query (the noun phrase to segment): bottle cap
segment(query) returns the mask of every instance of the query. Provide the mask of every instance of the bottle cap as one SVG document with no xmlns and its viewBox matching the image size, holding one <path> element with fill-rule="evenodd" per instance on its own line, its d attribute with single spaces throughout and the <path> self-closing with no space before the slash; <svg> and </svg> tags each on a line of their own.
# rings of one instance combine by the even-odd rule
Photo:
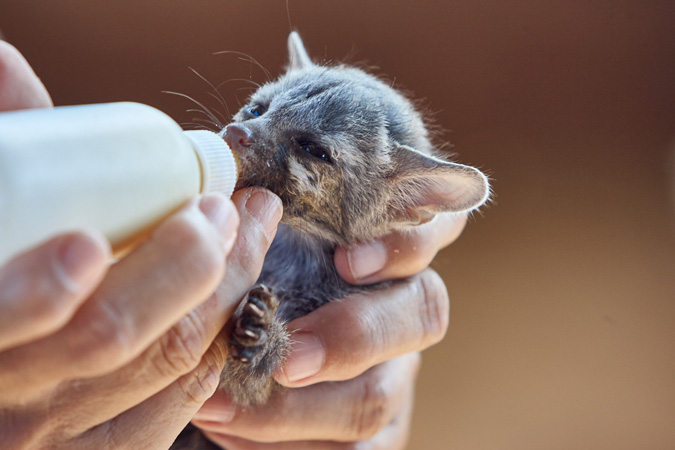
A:
<svg viewBox="0 0 675 450">
<path fill-rule="evenodd" d="M 236 163 L 231 150 L 223 138 L 210 131 L 204 130 L 191 130 L 182 132 L 191 142 L 200 161 L 202 172 L 202 193 L 211 192 L 221 192 L 229 198 L 232 194 L 238 177 Z"/>
</svg>

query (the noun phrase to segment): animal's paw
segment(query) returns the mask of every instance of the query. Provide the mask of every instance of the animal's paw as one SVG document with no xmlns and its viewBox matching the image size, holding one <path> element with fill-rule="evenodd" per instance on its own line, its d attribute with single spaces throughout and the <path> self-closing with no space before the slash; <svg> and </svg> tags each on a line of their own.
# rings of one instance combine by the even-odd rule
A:
<svg viewBox="0 0 675 450">
<path fill-rule="evenodd" d="M 237 319 L 233 328 L 229 346 L 230 356 L 241 363 L 248 364 L 254 361 L 257 356 L 261 353 L 268 340 L 270 328 L 273 322 L 276 311 L 279 305 L 279 300 L 266 286 L 260 285 L 249 291 L 240 315 Z"/>
</svg>

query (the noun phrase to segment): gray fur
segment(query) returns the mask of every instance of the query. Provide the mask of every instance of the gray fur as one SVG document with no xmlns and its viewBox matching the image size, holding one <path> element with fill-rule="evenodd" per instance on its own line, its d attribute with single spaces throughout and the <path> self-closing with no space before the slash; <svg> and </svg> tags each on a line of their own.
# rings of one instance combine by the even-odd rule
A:
<svg viewBox="0 0 675 450">
<path fill-rule="evenodd" d="M 312 64 L 296 32 L 289 36 L 290 65 L 287 72 L 277 80 L 261 86 L 232 120 L 231 131 L 244 131 L 251 139 L 243 146 L 224 129 L 223 133 L 242 165 L 238 187 L 257 185 L 267 187 L 280 197 L 285 208 L 278 234 L 267 256 L 259 282 L 271 288 L 281 302 L 276 318 L 281 324 L 308 313 L 328 302 L 364 288 L 349 285 L 337 273 L 333 262 L 334 250 L 339 245 L 348 246 L 428 221 L 437 213 L 445 211 L 463 212 L 479 207 L 488 197 L 487 177 L 474 168 L 450 162 L 436 156 L 423 118 L 408 99 L 385 83 L 361 70 L 344 65 L 326 67 Z M 244 364 L 230 358 L 222 382 L 242 405 L 263 403 L 272 388 L 268 383 L 271 373 L 282 363 L 289 345 L 284 326 L 270 326 L 268 341 L 255 359 Z M 327 161 L 306 152 L 307 142 L 323 150 Z M 276 346 L 283 351 L 270 351 Z"/>
</svg>

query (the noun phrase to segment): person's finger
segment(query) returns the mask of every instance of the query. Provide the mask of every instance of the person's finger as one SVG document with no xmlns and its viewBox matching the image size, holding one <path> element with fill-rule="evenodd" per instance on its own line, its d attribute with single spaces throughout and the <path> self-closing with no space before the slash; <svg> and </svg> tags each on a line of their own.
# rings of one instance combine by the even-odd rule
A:
<svg viewBox="0 0 675 450">
<path fill-rule="evenodd" d="M 222 291 L 233 291 L 240 292 L 242 298 L 256 281 L 261 271 L 264 258 L 258 256 L 266 254 L 276 234 L 278 224 L 283 214 L 282 201 L 270 191 L 261 187 L 253 187 L 240 190 L 234 193 L 232 200 L 242 212 L 245 207 L 240 228 L 247 231 L 236 242 L 233 250 L 228 259 L 228 270 L 222 282 L 218 288 L 218 294 Z"/>
<path fill-rule="evenodd" d="M 52 107 L 52 101 L 44 86 L 25 59 L 15 48 L 5 41 L 0 40 L 0 112 L 23 109 Z"/>
<path fill-rule="evenodd" d="M 224 449 L 231 450 L 355 450 L 363 448 L 364 450 L 368 447 L 351 442 L 319 441 L 318 440 L 308 441 L 268 442 L 258 442 L 221 433 L 204 431 L 204 435 L 211 441 Z"/>
<path fill-rule="evenodd" d="M 97 425 L 112 419 L 164 389 L 180 377 L 195 369 L 224 324 L 224 315 L 233 308 L 220 301 L 214 295 L 183 318 L 148 349 L 130 363 L 111 373 L 98 377 L 63 381 L 50 399 L 50 414 L 66 418 L 73 436 L 82 433 Z"/>
<path fill-rule="evenodd" d="M 356 378 L 341 382 L 318 384 L 300 389 L 290 389 L 272 397 L 266 404 L 256 407 L 234 408 L 227 393 L 217 392 L 193 418 L 193 424 L 205 431 L 233 436 L 258 442 L 277 442 L 315 440 L 346 442 L 370 439 L 380 432 L 402 408 L 413 388 L 420 361 L 420 354 L 414 353 L 387 361 L 372 368 Z"/>
<path fill-rule="evenodd" d="M 35 340 L 54 332 L 67 323 L 78 308 L 102 278 L 107 269 L 110 256 L 109 244 L 101 234 L 91 231 L 66 234 L 56 237 L 43 244 L 16 257 L 0 269 L 0 351 L 20 345 L 30 340 Z"/>
<path fill-rule="evenodd" d="M 53 396 L 51 412 L 62 417 L 69 417 L 84 431 L 96 424 L 107 421 L 138 403 L 138 399 L 148 398 L 197 366 L 206 350 L 232 314 L 239 301 L 257 278 L 271 240 L 267 235 L 267 228 L 274 228 L 281 215 L 280 203 L 276 197 L 268 191 L 253 189 L 248 191 L 235 194 L 233 201 L 239 211 L 240 229 L 235 246 L 228 259 L 227 273 L 244 271 L 237 266 L 245 264 L 249 274 L 234 281 L 225 279 L 214 295 L 183 318 L 135 360 L 113 373 L 87 380 L 75 380 L 60 387 L 60 395 Z M 256 193 L 261 196 L 249 202 L 251 195 Z"/>
<path fill-rule="evenodd" d="M 126 448 L 135 450 L 169 448 L 182 429 L 187 425 L 190 419 L 199 408 L 217 389 L 227 353 L 225 341 L 218 338 L 209 348 L 196 369 L 178 379 L 166 388 L 147 400 L 109 421 L 95 427 L 71 441 L 67 447 L 71 449 L 114 448 Z"/>
<path fill-rule="evenodd" d="M 413 351 L 420 351 L 440 341 L 447 331 L 450 306 L 446 287 L 439 275 L 429 268 L 418 275 L 393 284 L 387 288 L 349 296 L 327 304 L 307 315 L 295 320 L 288 325 L 288 329 L 293 331 L 291 352 L 282 369 L 275 374 L 276 380 L 285 386 L 296 387 L 305 386 L 323 381 L 346 380 L 387 359 Z"/>
<path fill-rule="evenodd" d="M 159 226 L 147 241 L 110 269 L 107 275 L 89 299 L 78 310 L 68 324 L 56 333 L 45 338 L 7 351 L 0 354 L 0 380 L 11 379 L 13 386 L 27 385 L 35 390 L 43 384 L 65 379 L 102 375 L 124 365 L 139 354 L 190 310 L 210 297 L 220 281 L 225 269 L 225 250 L 223 240 L 236 233 L 237 213 L 229 200 L 221 199 L 217 208 L 204 197 L 201 204 L 203 212 L 194 201 Z M 41 370 L 35 370 L 34 361 L 41 361 Z M 222 196 L 210 195 L 212 199 Z"/>
<path fill-rule="evenodd" d="M 317 441 L 295 441 L 266 443 L 258 442 L 221 433 L 204 431 L 204 435 L 211 441 L 228 450 L 401 450 L 405 448 L 409 439 L 410 425 L 413 407 L 414 393 L 411 387 L 402 409 L 386 427 L 371 439 L 358 442 Z"/>
<path fill-rule="evenodd" d="M 393 233 L 382 238 L 348 248 L 340 247 L 336 249 L 334 261 L 338 272 L 343 279 L 350 283 L 359 285 L 370 284 L 385 280 L 401 278 L 415 274 L 427 267 L 439 250 L 445 247 L 455 240 L 461 233 L 467 221 L 466 214 L 443 213 L 438 215 L 431 221 L 422 225 L 404 231 Z"/>
</svg>

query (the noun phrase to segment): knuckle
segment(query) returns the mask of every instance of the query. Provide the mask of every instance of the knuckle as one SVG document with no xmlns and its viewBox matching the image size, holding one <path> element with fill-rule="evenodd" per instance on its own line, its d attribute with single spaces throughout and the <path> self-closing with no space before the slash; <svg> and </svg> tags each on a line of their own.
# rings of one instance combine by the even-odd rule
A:
<svg viewBox="0 0 675 450">
<path fill-rule="evenodd" d="M 179 270 L 184 271 L 194 277 L 198 277 L 195 282 L 201 284 L 211 283 L 220 278 L 225 269 L 225 255 L 219 239 L 212 230 L 200 221 L 196 215 L 188 214 L 181 214 L 166 223 L 158 238 L 167 240 L 173 251 L 179 257 L 175 260 L 179 266 Z"/>
<path fill-rule="evenodd" d="M 342 308 L 340 311 L 340 319 L 342 328 L 350 331 L 349 335 L 354 339 L 359 341 L 343 342 L 340 348 L 349 350 L 339 352 L 344 358 L 346 363 L 357 368 L 361 367 L 362 371 L 372 366 L 373 362 L 381 355 L 382 351 L 387 346 L 387 342 L 386 326 L 381 326 L 382 318 L 378 311 L 366 308 Z"/>
<path fill-rule="evenodd" d="M 196 368 L 201 360 L 202 352 L 206 338 L 204 326 L 194 312 L 192 312 L 182 319 L 159 339 L 159 350 L 152 360 L 153 365 L 160 376 L 174 378 L 184 374 Z"/>
<path fill-rule="evenodd" d="M 119 431 L 116 420 L 111 420 L 101 425 L 101 429 L 98 430 L 100 434 L 100 438 L 98 444 L 100 446 L 101 450 L 106 449 L 115 449 L 124 448 L 124 443 L 119 435 Z"/>
<path fill-rule="evenodd" d="M 132 349 L 132 332 L 130 320 L 106 302 L 101 300 L 92 311 L 79 317 L 78 323 L 70 329 L 77 340 L 74 346 L 76 350 L 71 353 L 76 356 L 76 361 L 80 361 L 89 371 L 93 368 L 108 369 L 120 366 L 129 359 Z"/>
<path fill-rule="evenodd" d="M 32 320 L 45 327 L 57 327 L 63 324 L 71 317 L 79 303 L 78 289 L 73 286 L 72 282 L 67 279 L 61 273 L 63 269 L 53 269 L 51 277 L 45 277 L 39 280 L 35 280 L 33 296 L 27 306 L 33 313 Z"/>
<path fill-rule="evenodd" d="M 26 305 L 24 306 L 31 325 L 44 330 L 50 330 L 55 329 L 64 324 L 74 311 L 74 306 L 72 301 L 72 296 L 60 294 L 55 292 L 48 297 L 38 296 L 32 297 Z"/>
<path fill-rule="evenodd" d="M 15 304 L 17 312 L 27 326 L 48 330 L 55 329 L 64 324 L 75 310 L 75 295 L 61 288 L 47 278 L 40 278 L 39 274 L 35 274 L 39 276 L 23 280 L 13 280 L 7 292 L 11 292 L 21 284 L 26 284 L 24 292 L 8 300 Z M 10 302 L 4 302 L 4 298 L 0 298 L 5 304 Z"/>
<path fill-rule="evenodd" d="M 204 368 L 200 367 L 194 371 L 180 379 L 179 380 L 180 384 L 187 402 L 197 406 L 202 404 L 213 395 L 218 387 L 220 380 L 221 367 L 214 362 L 206 362 Z"/>
<path fill-rule="evenodd" d="M 73 313 L 77 305 L 78 295 L 60 274 L 61 271 L 54 262 L 54 258 L 40 254 L 26 254 L 16 259 L 0 270 L 0 302 L 6 305 L 10 305 L 14 314 L 18 316 L 27 326 L 45 329 L 53 329 L 62 325 Z"/>
<path fill-rule="evenodd" d="M 376 370 L 371 370 L 365 374 L 361 392 L 354 407 L 355 409 L 352 419 L 353 420 L 351 428 L 355 439 L 360 440 L 370 439 L 380 432 L 380 430 L 386 426 L 389 420 L 389 409 L 391 393 L 388 385 L 381 374 Z"/>
<path fill-rule="evenodd" d="M 424 345 L 430 345 L 439 342 L 446 334 L 449 323 L 450 304 L 447 289 L 443 280 L 437 273 L 431 270 L 426 270 L 419 275 L 418 280 L 421 290 L 421 297 L 419 305 L 419 314 L 420 326 L 422 330 L 422 340 Z"/>
</svg>

